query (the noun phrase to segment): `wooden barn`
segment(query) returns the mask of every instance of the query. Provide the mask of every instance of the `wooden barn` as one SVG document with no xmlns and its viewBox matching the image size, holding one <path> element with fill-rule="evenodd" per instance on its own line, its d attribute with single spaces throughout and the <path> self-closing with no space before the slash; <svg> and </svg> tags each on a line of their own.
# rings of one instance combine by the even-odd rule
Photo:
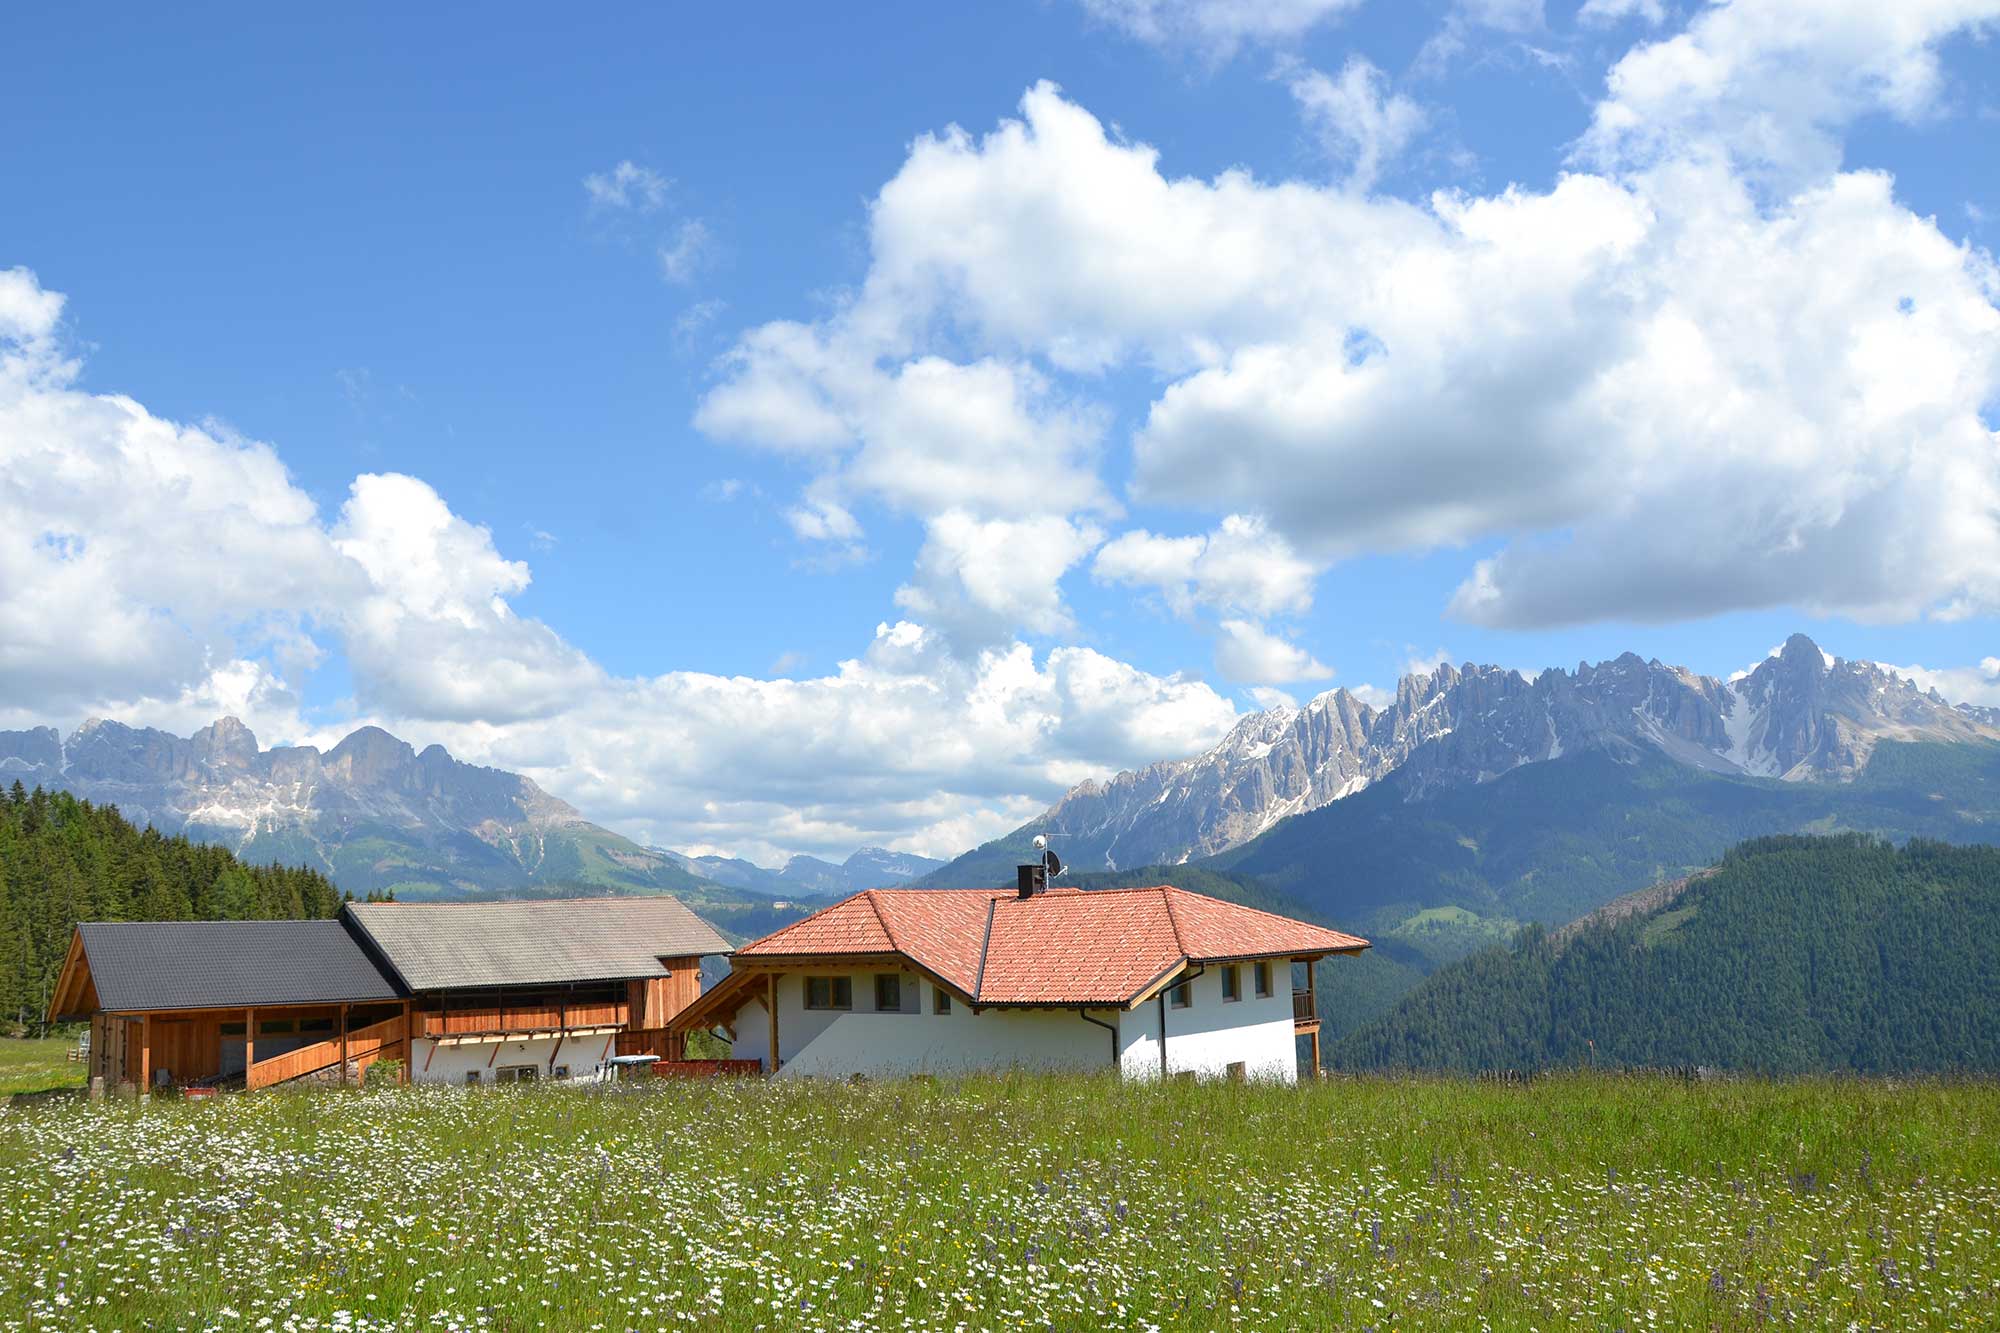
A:
<svg viewBox="0 0 2000 1333">
<path fill-rule="evenodd" d="M 253 1089 L 308 1078 L 336 1083 L 359 1077 L 376 1060 L 398 1059 L 404 1079 L 465 1083 L 557 1077 L 590 1068 L 615 1054 L 681 1055 L 667 1022 L 701 994 L 701 957 L 731 950 L 715 929 L 671 897 L 436 904 L 349 904 L 334 921 L 92 922 L 78 926 L 48 1009 L 51 1021 L 90 1021 L 89 1075 L 95 1087 L 240 1086 Z"/>
</svg>

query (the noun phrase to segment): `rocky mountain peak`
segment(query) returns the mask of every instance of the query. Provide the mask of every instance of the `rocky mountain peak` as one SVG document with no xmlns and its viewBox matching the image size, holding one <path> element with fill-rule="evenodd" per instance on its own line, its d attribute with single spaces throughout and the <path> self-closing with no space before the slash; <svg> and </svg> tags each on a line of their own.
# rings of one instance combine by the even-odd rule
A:
<svg viewBox="0 0 2000 1333">
<path fill-rule="evenodd" d="M 1446 664 L 1401 678 L 1392 704 L 1376 711 L 1339 689 L 1318 696 L 1302 709 L 1281 708 L 1245 716 L 1208 754 L 1151 766 L 1075 787 L 1029 828 L 1062 836 L 1071 861 L 1082 869 L 1115 868 L 1213 855 L 1250 839 L 1285 817 L 1327 804 L 1389 778 L 1409 800 L 1455 786 L 1488 781 L 1520 766 L 1587 750 L 1623 756 L 1654 748 L 1682 763 L 1713 771 L 1800 781 L 1847 781 L 1860 772 L 1878 740 L 2000 740 L 2000 711 L 1959 708 L 1870 662 L 1831 661 L 1811 638 L 1799 633 L 1748 674 L 1730 683 L 1629 652 L 1600 663 L 1544 670 L 1531 680 L 1508 667 Z"/>
<path fill-rule="evenodd" d="M 244 768 L 254 763 L 259 753 L 258 743 L 253 733 L 241 720 L 233 716 L 225 716 L 196 732 L 190 739 L 197 762 L 218 767 Z"/>
</svg>

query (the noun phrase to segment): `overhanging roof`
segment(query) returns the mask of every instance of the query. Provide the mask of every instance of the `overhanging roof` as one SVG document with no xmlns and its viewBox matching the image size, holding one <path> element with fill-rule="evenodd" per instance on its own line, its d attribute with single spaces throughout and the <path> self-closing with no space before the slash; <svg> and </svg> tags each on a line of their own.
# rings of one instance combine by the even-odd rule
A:
<svg viewBox="0 0 2000 1333">
<path fill-rule="evenodd" d="M 729 942 L 676 898 L 662 896 L 457 903 L 351 903 L 343 910 L 406 987 L 418 992 L 650 978 L 669 974 L 660 958 L 729 953 Z"/>
<path fill-rule="evenodd" d="M 869 890 L 852 896 L 737 950 L 738 975 L 746 977 L 757 967 L 900 957 L 946 981 L 977 1007 L 1126 1007 L 1191 965 L 1257 958 L 1313 957 L 1366 950 L 1369 941 L 1335 930 L 1169 886 L 1107 890 L 1054 889 L 1023 900 L 1012 890 Z M 719 985 L 675 1021 L 722 1021 L 723 1013 L 755 997 L 753 983 Z"/>
<path fill-rule="evenodd" d="M 81 924 L 51 1005 L 64 1008 L 53 1019 L 80 1018 L 93 1011 L 138 1012 L 396 1000 L 403 992 L 377 967 L 341 920 L 303 921 L 103 922 Z M 96 1003 L 90 1008 L 78 1008 L 93 990 Z"/>
</svg>

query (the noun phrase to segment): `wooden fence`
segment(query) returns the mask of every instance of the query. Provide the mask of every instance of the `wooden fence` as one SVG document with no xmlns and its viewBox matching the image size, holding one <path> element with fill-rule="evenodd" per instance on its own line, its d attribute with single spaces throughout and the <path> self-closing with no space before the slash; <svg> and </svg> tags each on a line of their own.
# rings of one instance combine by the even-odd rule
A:
<svg viewBox="0 0 2000 1333">
<path fill-rule="evenodd" d="M 341 1041 L 336 1037 L 256 1062 L 246 1072 L 245 1089 L 253 1090 L 298 1078 L 338 1065 L 341 1060 Z M 346 1059 L 357 1066 L 356 1078 L 378 1059 L 399 1058 L 407 1062 L 406 1022 L 401 1014 L 372 1025 L 350 1031 L 346 1040 Z"/>
</svg>

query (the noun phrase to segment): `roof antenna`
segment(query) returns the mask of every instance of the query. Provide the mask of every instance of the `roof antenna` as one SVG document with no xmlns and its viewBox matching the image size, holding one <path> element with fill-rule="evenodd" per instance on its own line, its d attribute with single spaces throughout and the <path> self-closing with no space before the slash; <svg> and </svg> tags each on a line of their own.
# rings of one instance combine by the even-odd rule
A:
<svg viewBox="0 0 2000 1333">
<path fill-rule="evenodd" d="M 1061 874 L 1065 867 L 1059 856 L 1049 848 L 1046 835 L 1037 834 L 1032 843 L 1038 855 L 1036 861 L 1020 865 L 1017 869 L 1018 894 L 1022 898 L 1032 897 L 1045 891 L 1050 879 Z"/>
</svg>

